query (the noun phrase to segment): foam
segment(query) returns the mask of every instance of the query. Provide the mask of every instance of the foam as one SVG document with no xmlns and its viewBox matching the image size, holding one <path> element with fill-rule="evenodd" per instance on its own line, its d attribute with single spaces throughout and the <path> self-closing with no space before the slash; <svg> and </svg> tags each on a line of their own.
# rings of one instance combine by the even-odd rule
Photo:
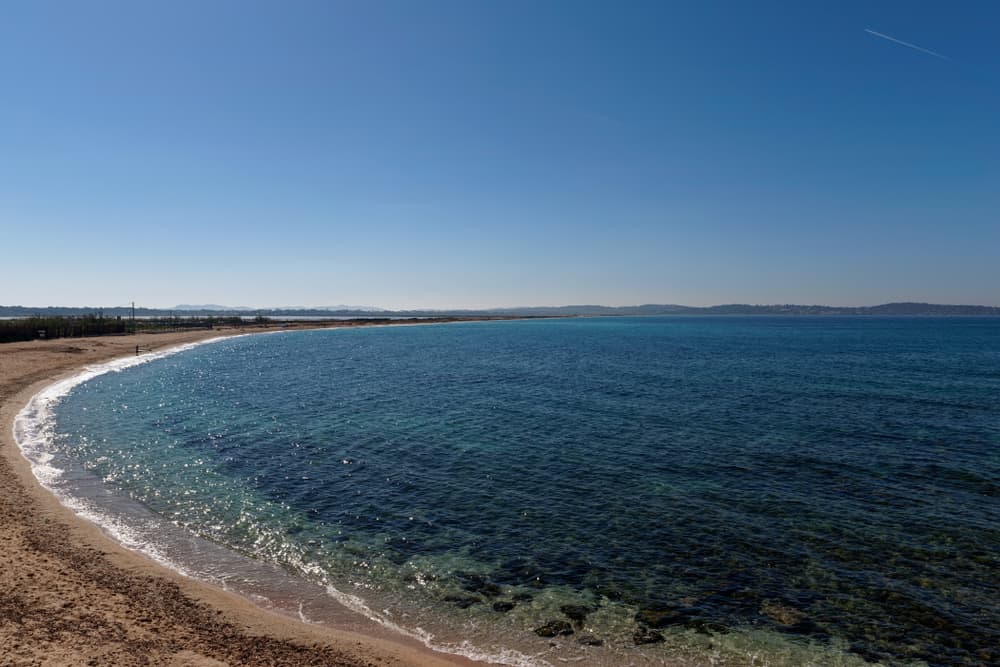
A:
<svg viewBox="0 0 1000 667">
<path fill-rule="evenodd" d="M 29 463 L 36 478 L 64 504 L 69 506 L 67 494 L 59 490 L 58 483 L 65 471 L 53 465 L 54 409 L 74 388 L 94 378 L 107 373 L 116 372 L 189 350 L 199 346 L 216 342 L 234 337 L 219 336 L 201 341 L 175 346 L 162 351 L 150 352 L 132 357 L 126 357 L 86 367 L 77 374 L 51 384 L 33 396 L 14 418 L 13 431 L 14 440 Z"/>
<path fill-rule="evenodd" d="M 15 442 L 28 462 L 35 477 L 61 503 L 80 517 L 98 526 L 116 542 L 184 576 L 197 578 L 229 590 L 228 582 L 191 572 L 179 562 L 169 557 L 153 538 L 158 530 L 152 521 L 139 520 L 138 525 L 126 521 L 69 492 L 62 486 L 65 470 L 54 464 L 55 408 L 76 387 L 101 375 L 117 372 L 208 344 L 253 334 L 243 334 L 238 336 L 222 336 L 88 366 L 76 374 L 49 385 L 33 396 L 14 418 L 13 433 Z M 387 613 L 376 612 L 360 597 L 339 591 L 329 584 L 325 592 L 343 606 L 399 634 L 416 640 L 435 652 L 462 656 L 475 661 L 519 667 L 552 667 L 548 661 L 509 649 L 485 651 L 467 641 L 456 644 L 436 641 L 434 635 L 420 627 L 406 628 L 392 621 Z M 299 562 L 300 568 L 306 574 L 319 574 L 322 570 L 317 566 Z M 314 624 L 305 614 L 300 602 L 296 615 L 303 623 Z M 258 603 L 268 607 L 269 599 L 260 597 Z"/>
<path fill-rule="evenodd" d="M 494 664 L 509 665 L 513 667 L 552 667 L 551 663 L 537 656 L 530 656 L 512 649 L 503 649 L 492 651 L 486 651 L 466 641 L 458 643 L 446 643 L 435 641 L 435 635 L 418 626 L 412 629 L 401 626 L 390 619 L 387 614 L 377 612 L 370 608 L 362 598 L 339 590 L 331 585 L 326 585 L 327 594 L 349 609 L 364 616 L 393 631 L 421 642 L 424 646 L 438 652 L 462 656 L 472 660 Z"/>
<path fill-rule="evenodd" d="M 81 517 L 97 525 L 119 544 L 185 576 L 194 577 L 229 590 L 240 590 L 239 582 L 228 582 L 224 576 L 217 579 L 194 568 L 188 570 L 179 562 L 170 558 L 161 546 L 164 538 L 155 519 L 131 517 L 126 521 L 69 492 L 62 483 L 65 471 L 58 467 L 55 456 L 55 408 L 74 388 L 100 375 L 123 370 L 227 338 L 218 337 L 139 356 L 119 359 L 87 367 L 72 377 L 53 383 L 35 395 L 13 420 L 15 440 L 42 486 L 52 492 L 60 502 Z M 552 667 L 552 660 L 559 664 L 572 664 L 583 661 L 585 657 L 552 655 L 559 650 L 555 646 L 535 655 L 499 646 L 477 646 L 467 640 L 449 641 L 417 625 L 407 627 L 394 620 L 392 612 L 373 608 L 372 603 L 325 582 L 324 569 L 294 549 L 290 549 L 281 555 L 309 580 L 322 581 L 326 594 L 344 607 L 398 634 L 412 639 L 436 652 L 466 657 L 471 660 L 514 667 Z M 754 634 L 736 633 L 713 639 L 717 646 L 706 658 L 715 662 L 721 648 L 728 655 L 743 656 L 751 664 L 775 664 L 768 656 L 786 657 L 785 664 L 857 664 L 851 656 L 835 656 L 836 650 L 824 651 L 818 662 L 809 662 L 796 652 L 789 660 L 785 655 L 797 647 L 785 645 L 784 638 L 774 634 L 759 632 Z M 305 606 L 300 602 L 289 611 L 305 624 L 322 622 L 307 617 Z M 243 592 L 262 606 L 269 607 L 272 600 L 264 596 Z"/>
<path fill-rule="evenodd" d="M 191 576 L 190 572 L 179 563 L 167 557 L 163 550 L 145 536 L 155 531 L 128 523 L 82 498 L 73 495 L 61 486 L 66 471 L 54 464 L 55 408 L 74 388 L 100 375 L 123 370 L 192 349 L 199 346 L 234 337 L 220 336 L 201 341 L 175 346 L 164 350 L 116 359 L 104 363 L 88 366 L 78 373 L 49 385 L 33 396 L 14 418 L 13 429 L 14 440 L 42 486 L 52 493 L 61 503 L 82 518 L 97 525 L 115 541 L 129 549 L 140 553 L 184 576 Z"/>
</svg>

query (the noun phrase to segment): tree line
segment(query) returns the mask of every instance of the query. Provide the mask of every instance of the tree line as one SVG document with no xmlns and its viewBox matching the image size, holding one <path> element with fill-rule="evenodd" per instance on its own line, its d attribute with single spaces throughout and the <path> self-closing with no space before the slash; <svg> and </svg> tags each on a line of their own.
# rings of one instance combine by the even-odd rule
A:
<svg viewBox="0 0 1000 667">
<path fill-rule="evenodd" d="M 90 336 L 119 335 L 148 332 L 161 332 L 192 329 L 211 329 L 217 326 L 238 326 L 245 323 L 239 316 L 225 317 L 175 317 L 153 318 L 132 320 L 127 318 L 110 318 L 92 314 L 81 316 L 37 316 L 6 320 L 0 320 L 0 343 L 41 339 L 74 338 Z"/>
</svg>

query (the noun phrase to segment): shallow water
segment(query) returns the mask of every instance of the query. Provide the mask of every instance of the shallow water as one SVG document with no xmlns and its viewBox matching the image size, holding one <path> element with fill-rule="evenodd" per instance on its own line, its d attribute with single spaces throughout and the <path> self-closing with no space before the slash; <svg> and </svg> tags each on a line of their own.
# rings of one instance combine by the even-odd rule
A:
<svg viewBox="0 0 1000 667">
<path fill-rule="evenodd" d="M 281 603 L 317 621 L 328 617 L 321 600 L 328 595 L 438 647 L 515 664 L 653 664 L 690 661 L 696 664 L 895 664 L 966 665 L 995 663 L 1000 639 L 1000 319 L 784 318 L 609 318 L 460 324 L 286 333 L 229 339 L 88 379 L 34 417 L 34 460 L 54 490 L 140 547 L 187 571 Z M 164 537 L 163 522 L 253 558 L 220 561 L 216 548 Z M 537 636 L 547 624 L 556 637 Z"/>
</svg>

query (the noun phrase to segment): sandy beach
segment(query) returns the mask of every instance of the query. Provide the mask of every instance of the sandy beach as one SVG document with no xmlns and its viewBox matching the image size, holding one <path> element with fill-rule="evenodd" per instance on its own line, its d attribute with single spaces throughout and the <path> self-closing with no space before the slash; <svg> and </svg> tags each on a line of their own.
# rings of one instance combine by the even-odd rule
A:
<svg viewBox="0 0 1000 667">
<path fill-rule="evenodd" d="M 358 617 L 347 629 L 319 627 L 257 607 L 245 598 L 182 576 L 116 544 L 92 524 L 76 516 L 39 485 L 14 442 L 11 428 L 16 414 L 35 393 L 56 379 L 73 373 L 82 366 L 135 353 L 136 345 L 149 352 L 208 338 L 254 331 L 254 328 L 40 341 L 0 345 L 0 602 L 0 666 L 27 665 L 300 665 L 377 666 L 476 664 L 465 659 L 439 654 Z"/>
</svg>

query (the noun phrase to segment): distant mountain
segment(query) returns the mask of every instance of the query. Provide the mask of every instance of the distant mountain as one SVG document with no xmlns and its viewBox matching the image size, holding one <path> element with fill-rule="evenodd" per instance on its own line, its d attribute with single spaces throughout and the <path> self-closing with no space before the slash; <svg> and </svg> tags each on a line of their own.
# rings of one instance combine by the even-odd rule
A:
<svg viewBox="0 0 1000 667">
<path fill-rule="evenodd" d="M 215 304 L 192 305 L 190 304 L 179 304 L 172 309 L 176 311 L 248 311 L 254 309 L 247 307 L 234 307 Z"/>
<path fill-rule="evenodd" d="M 976 305 L 954 305 L 902 302 L 863 307 L 789 304 L 771 305 L 731 304 L 702 307 L 665 304 L 646 304 L 633 306 L 613 307 L 597 305 L 572 305 L 556 307 L 524 307 L 472 310 L 384 310 L 373 307 L 337 306 L 322 308 L 270 308 L 262 309 L 238 308 L 210 305 L 199 306 L 181 305 L 171 309 L 135 308 L 136 317 L 165 317 L 182 313 L 186 316 L 256 316 L 285 318 L 308 317 L 428 317 L 451 316 L 590 316 L 761 315 L 775 316 L 794 315 L 833 316 L 1000 316 L 1000 307 Z M 106 308 L 86 307 L 46 307 L 0 306 L 0 317 L 59 316 L 73 316 L 99 314 L 108 317 L 130 317 L 132 310 L 127 306 Z"/>
<path fill-rule="evenodd" d="M 659 316 L 682 315 L 797 315 L 910 316 L 1000 316 L 1000 307 L 972 305 L 947 305 L 920 303 L 892 303 L 875 306 L 855 307 L 786 304 L 768 305 L 733 304 L 699 307 L 670 304 L 646 304 L 634 306 L 613 307 L 596 305 L 572 305 L 556 307 L 526 307 L 480 310 L 450 311 L 386 311 L 386 314 L 415 316 L 430 314 L 557 316 Z"/>
<path fill-rule="evenodd" d="M 332 306 L 318 306 L 314 307 L 292 306 L 277 307 L 260 309 L 256 308 L 236 306 L 229 306 L 214 304 L 202 304 L 198 305 L 184 304 L 179 304 L 171 310 L 179 311 L 219 312 L 240 311 L 281 310 L 341 311 L 374 312 L 382 312 L 384 309 L 372 306 L 339 305 Z"/>
<path fill-rule="evenodd" d="M 388 312 L 384 309 L 379 307 L 358 305 L 336 305 L 332 306 L 320 306 L 313 308 L 318 310 L 339 311 L 348 311 L 374 313 L 379 312 Z"/>
</svg>

